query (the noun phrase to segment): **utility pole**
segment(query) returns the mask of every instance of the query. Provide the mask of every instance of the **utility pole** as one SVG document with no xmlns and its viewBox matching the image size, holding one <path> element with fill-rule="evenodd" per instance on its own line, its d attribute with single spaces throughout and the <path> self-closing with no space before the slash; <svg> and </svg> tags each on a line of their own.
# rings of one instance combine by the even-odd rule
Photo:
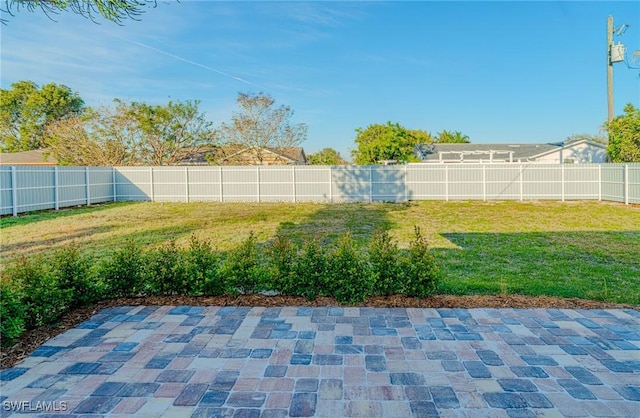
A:
<svg viewBox="0 0 640 418">
<path fill-rule="evenodd" d="M 612 16 L 608 16 L 607 23 L 607 90 L 608 112 L 608 122 L 612 121 L 614 117 L 614 110 L 613 87 L 613 63 L 611 59 L 612 48 L 613 44 L 613 40 L 614 24 Z"/>
</svg>

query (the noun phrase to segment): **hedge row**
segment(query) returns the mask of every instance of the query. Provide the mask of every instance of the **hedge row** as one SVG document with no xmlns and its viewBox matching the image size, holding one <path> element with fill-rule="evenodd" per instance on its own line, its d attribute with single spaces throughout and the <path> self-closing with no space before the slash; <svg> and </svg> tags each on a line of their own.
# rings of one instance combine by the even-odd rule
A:
<svg viewBox="0 0 640 418">
<path fill-rule="evenodd" d="M 340 303 L 352 304 L 364 301 L 367 296 L 399 294 L 422 297 L 428 296 L 436 290 L 438 275 L 437 265 L 418 227 L 408 249 L 400 249 L 385 231 L 377 231 L 366 245 L 358 246 L 348 232 L 332 246 L 322 246 L 316 240 L 298 244 L 283 235 L 276 236 L 270 243 L 260 245 L 252 234 L 238 247 L 226 253 L 219 252 L 207 241 L 193 236 L 187 248 L 179 248 L 174 241 L 158 248 L 145 249 L 133 241 L 101 260 L 95 260 L 80 251 L 75 244 L 62 248 L 49 257 L 40 255 L 20 258 L 6 268 L 0 281 L 1 335 L 3 342 L 10 342 L 27 329 L 54 322 L 71 309 L 114 297 L 134 297 L 156 295 L 231 295 L 270 292 L 313 299 L 319 296 L 334 296 Z"/>
</svg>

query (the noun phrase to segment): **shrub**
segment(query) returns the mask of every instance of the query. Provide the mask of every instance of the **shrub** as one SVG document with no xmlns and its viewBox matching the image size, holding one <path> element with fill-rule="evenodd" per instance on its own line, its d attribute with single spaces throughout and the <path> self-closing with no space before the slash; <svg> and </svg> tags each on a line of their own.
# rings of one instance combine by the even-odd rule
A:
<svg viewBox="0 0 640 418">
<path fill-rule="evenodd" d="M 279 233 L 271 243 L 267 253 L 269 257 L 268 264 L 270 268 L 268 288 L 283 294 L 290 295 L 296 295 L 298 285 L 295 274 L 298 249 L 289 238 Z"/>
<path fill-rule="evenodd" d="M 261 260 L 256 238 L 252 232 L 249 237 L 237 248 L 229 252 L 222 266 L 222 274 L 228 282 L 232 293 L 252 294 L 263 290 L 265 280 L 267 273 L 261 264 Z"/>
<path fill-rule="evenodd" d="M 357 247 L 350 234 L 346 233 L 340 240 L 336 248 L 328 254 L 328 273 L 326 276 L 324 288 L 341 303 L 356 303 L 364 301 L 366 297 L 370 295 L 371 291 L 371 271 L 368 265 L 366 258 Z"/>
<path fill-rule="evenodd" d="M 100 267 L 99 272 L 105 282 L 108 293 L 113 297 L 119 297 L 136 296 L 140 294 L 143 289 L 144 284 L 145 256 L 139 244 L 130 239 L 124 247 L 116 250 L 111 257 L 104 261 Z"/>
<path fill-rule="evenodd" d="M 145 269 L 146 285 L 146 289 L 148 293 L 156 295 L 173 295 L 178 294 L 183 295 L 188 293 L 191 287 L 186 260 L 181 251 L 178 249 L 174 240 L 173 240 L 163 246 L 155 250 L 148 251 L 146 255 L 147 264 Z"/>
<path fill-rule="evenodd" d="M 192 235 L 186 256 L 187 270 L 187 276 L 189 280 L 190 289 L 188 289 L 188 294 L 201 294 L 211 296 L 224 294 L 226 290 L 226 286 L 223 277 L 220 273 L 220 257 L 217 255 L 209 241 L 205 240 L 201 240 Z"/>
<path fill-rule="evenodd" d="M 69 292 L 70 298 L 70 308 L 89 305 L 97 300 L 101 297 L 103 292 L 100 288 L 100 284 L 92 274 L 91 270 L 92 262 L 91 258 L 82 255 L 79 250 L 77 245 L 74 243 L 54 252 L 52 262 L 53 268 L 58 278 L 59 286 L 61 290 Z"/>
<path fill-rule="evenodd" d="M 401 293 L 403 284 L 403 270 L 401 260 L 401 253 L 396 243 L 392 241 L 391 237 L 386 230 L 377 230 L 374 234 L 368 248 L 368 258 L 371 271 L 372 288 L 372 293 L 376 295 L 389 295 Z"/>
<path fill-rule="evenodd" d="M 437 289 L 439 274 L 438 267 L 432 254 L 430 254 L 427 241 L 422 235 L 418 226 L 414 227 L 414 238 L 411 242 L 408 252 L 404 256 L 402 260 L 403 268 L 403 276 L 405 279 L 403 293 L 408 296 L 425 297 L 434 293 Z"/>
<path fill-rule="evenodd" d="M 309 240 L 304 245 L 300 252 L 297 262 L 293 264 L 291 280 L 291 284 L 287 289 L 290 295 L 303 296 L 309 300 L 313 300 L 320 294 L 330 294 L 324 290 L 327 272 L 327 256 L 325 248 L 319 245 L 318 240 Z"/>
<path fill-rule="evenodd" d="M 11 282 L 3 276 L 0 282 L 0 337 L 2 345 L 6 346 L 12 343 L 14 339 L 19 337 L 25 329 L 25 311 L 24 306 L 21 300 L 21 293 L 17 285 Z"/>
<path fill-rule="evenodd" d="M 22 300 L 26 315 L 25 325 L 28 329 L 54 322 L 67 310 L 72 296 L 70 291 L 61 289 L 55 272 L 51 267 L 49 262 L 39 255 L 28 258 L 23 256 L 18 258 L 7 270 L 7 275 L 11 281 L 22 286 Z"/>
</svg>

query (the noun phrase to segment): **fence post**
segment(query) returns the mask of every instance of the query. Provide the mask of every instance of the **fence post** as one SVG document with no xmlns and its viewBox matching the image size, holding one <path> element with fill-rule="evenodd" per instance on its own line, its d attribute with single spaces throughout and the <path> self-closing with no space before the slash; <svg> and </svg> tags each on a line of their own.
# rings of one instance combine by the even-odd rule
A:
<svg viewBox="0 0 640 418">
<path fill-rule="evenodd" d="M 404 168 L 404 190 L 405 202 L 407 202 L 409 201 L 408 196 L 408 187 L 407 183 L 408 175 L 408 165 L 409 164 L 405 163 Z"/>
<path fill-rule="evenodd" d="M 17 189 L 17 181 L 16 166 L 11 166 L 11 173 L 12 195 L 12 213 L 14 217 L 18 215 Z"/>
<path fill-rule="evenodd" d="M 328 169 L 329 175 L 329 202 L 332 203 L 333 203 L 332 183 L 333 177 L 333 166 L 329 166 L 329 171 Z"/>
<path fill-rule="evenodd" d="M 445 200 L 448 201 L 449 201 L 449 182 L 448 167 L 449 166 L 445 165 Z"/>
<path fill-rule="evenodd" d="M 519 180 L 520 196 L 520 200 L 522 203 L 523 199 L 523 165 L 524 164 L 520 163 L 519 168 L 520 168 L 519 173 Z"/>
<path fill-rule="evenodd" d="M 563 163 L 561 163 L 561 187 L 562 185 L 561 192 L 561 201 L 565 202 L 565 164 Z"/>
<path fill-rule="evenodd" d="M 485 201 L 487 200 L 486 191 L 486 185 L 487 187 L 486 180 L 486 164 L 482 163 L 483 173 L 483 201 Z"/>
<path fill-rule="evenodd" d="M 294 165 L 292 165 L 292 170 L 293 196 L 293 201 L 294 203 L 297 202 L 296 182 L 296 166 Z"/>
<path fill-rule="evenodd" d="M 261 200 L 261 196 L 260 177 L 260 166 L 256 166 L 256 177 L 257 197 L 257 202 L 260 202 Z"/>
<path fill-rule="evenodd" d="M 150 189 L 150 197 L 152 202 L 156 201 L 155 200 L 154 191 L 154 171 L 152 165 L 149 169 Z"/>
<path fill-rule="evenodd" d="M 373 166 L 369 165 L 369 202 L 371 203 L 373 200 L 373 187 L 372 172 Z"/>
<path fill-rule="evenodd" d="M 86 195 L 86 204 L 88 207 L 91 203 L 90 194 L 90 183 L 89 166 L 85 167 L 85 175 Z"/>
<path fill-rule="evenodd" d="M 223 171 L 222 166 L 219 166 L 219 172 L 220 190 L 220 202 L 223 202 Z"/>
<path fill-rule="evenodd" d="M 113 201 L 116 202 L 117 202 L 117 192 L 116 173 L 116 168 L 114 167 L 112 167 L 112 185 Z"/>
<path fill-rule="evenodd" d="M 189 168 L 187 167 L 185 167 L 185 191 L 186 201 L 188 204 L 190 200 L 189 181 Z"/>
<path fill-rule="evenodd" d="M 54 166 L 54 207 L 56 211 L 59 210 L 59 179 L 58 166 Z"/>
<path fill-rule="evenodd" d="M 599 164 L 598 167 L 598 201 L 601 201 L 602 199 L 602 164 Z"/>
<path fill-rule="evenodd" d="M 629 165 L 625 163 L 624 168 L 624 198 L 625 204 L 629 205 Z"/>
</svg>

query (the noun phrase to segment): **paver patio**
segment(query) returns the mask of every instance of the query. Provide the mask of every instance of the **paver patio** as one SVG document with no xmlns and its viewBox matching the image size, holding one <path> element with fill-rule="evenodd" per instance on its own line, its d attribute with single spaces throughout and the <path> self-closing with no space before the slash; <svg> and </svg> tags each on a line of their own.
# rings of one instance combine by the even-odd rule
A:
<svg viewBox="0 0 640 418">
<path fill-rule="evenodd" d="M 1 416 L 28 414 L 43 416 L 69 414 L 73 416 L 200 417 L 475 417 L 640 416 L 640 311 L 631 310 L 358 308 L 354 307 L 147 307 L 107 308 L 79 326 L 46 342 L 22 363 L 0 372 Z"/>
</svg>

